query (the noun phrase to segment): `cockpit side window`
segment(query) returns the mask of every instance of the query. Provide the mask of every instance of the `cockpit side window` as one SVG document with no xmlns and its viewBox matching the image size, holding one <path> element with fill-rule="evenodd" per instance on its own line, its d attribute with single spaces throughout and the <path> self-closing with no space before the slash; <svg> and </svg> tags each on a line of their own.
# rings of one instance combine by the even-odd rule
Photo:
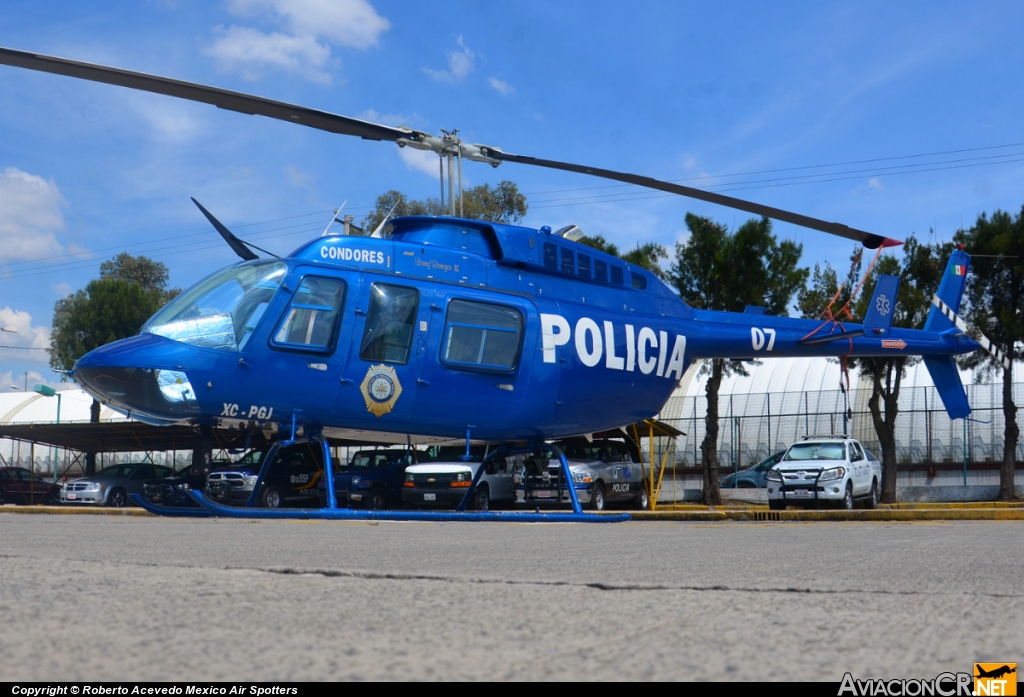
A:
<svg viewBox="0 0 1024 697">
<path fill-rule="evenodd" d="M 324 278 L 307 276 L 303 278 L 273 338 L 273 344 L 280 347 L 326 351 L 334 347 L 336 331 L 344 300 L 345 284 L 339 279 Z"/>
<path fill-rule="evenodd" d="M 419 299 L 419 294 L 416 289 L 380 283 L 374 283 L 371 288 L 371 300 L 359 356 L 364 360 L 388 363 L 404 364 L 408 362 Z"/>
</svg>

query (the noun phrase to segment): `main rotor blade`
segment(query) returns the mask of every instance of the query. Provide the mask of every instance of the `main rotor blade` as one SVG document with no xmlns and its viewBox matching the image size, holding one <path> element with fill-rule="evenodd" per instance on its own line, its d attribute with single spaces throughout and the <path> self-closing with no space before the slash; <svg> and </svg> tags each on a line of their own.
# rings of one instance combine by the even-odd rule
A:
<svg viewBox="0 0 1024 697">
<path fill-rule="evenodd" d="M 251 115 L 260 115 L 339 134 L 358 136 L 365 139 L 395 141 L 399 139 L 416 139 L 410 130 L 396 128 L 268 99 L 208 86 L 136 72 L 0 47 L 0 63 L 23 68 L 136 89 L 214 105 L 219 108 Z"/>
<path fill-rule="evenodd" d="M 709 202 L 762 216 L 839 236 L 859 242 L 871 249 L 900 245 L 901 241 L 849 227 L 840 223 L 830 222 L 796 213 L 700 189 L 680 185 L 644 176 L 599 168 L 532 157 L 516 155 L 489 148 L 480 148 L 487 156 L 499 160 L 585 174 L 636 185 Z"/>
<path fill-rule="evenodd" d="M 899 245 L 900 241 L 835 223 L 736 198 L 638 175 L 582 165 L 511 154 L 489 146 L 454 143 L 412 129 L 396 128 L 255 96 L 168 78 L 0 47 L 0 63 L 50 73 L 132 88 L 214 105 L 220 108 L 246 114 L 259 115 L 330 132 L 373 140 L 383 140 L 440 153 L 459 152 L 468 159 L 498 164 L 505 161 L 591 175 L 701 200 L 854 240 L 871 249 Z"/>
</svg>

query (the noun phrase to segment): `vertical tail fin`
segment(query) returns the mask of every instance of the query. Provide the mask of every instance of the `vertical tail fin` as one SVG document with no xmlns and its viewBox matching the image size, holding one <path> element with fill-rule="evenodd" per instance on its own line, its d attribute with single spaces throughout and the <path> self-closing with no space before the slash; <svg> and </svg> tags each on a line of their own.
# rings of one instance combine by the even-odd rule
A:
<svg viewBox="0 0 1024 697">
<path fill-rule="evenodd" d="M 970 264 L 970 256 L 963 251 L 958 249 L 951 254 L 937 293 L 938 298 L 944 302 L 955 314 L 959 313 L 963 293 Z M 954 322 L 946 316 L 938 306 L 933 305 L 926 320 L 924 327 L 925 331 L 941 332 L 955 327 Z"/>
<path fill-rule="evenodd" d="M 953 357 L 930 356 L 923 359 L 950 418 L 965 418 L 972 412 Z M 963 251 L 958 249 L 951 254 L 936 295 L 951 311 L 955 317 L 959 311 L 970 264 L 970 256 Z M 945 332 L 957 326 L 954 320 L 944 312 L 941 306 L 933 302 L 924 326 L 924 331 Z"/>
<path fill-rule="evenodd" d="M 880 275 L 879 277 L 864 320 L 863 327 L 865 336 L 876 336 L 887 337 L 892 323 L 900 280 L 899 276 Z"/>
</svg>

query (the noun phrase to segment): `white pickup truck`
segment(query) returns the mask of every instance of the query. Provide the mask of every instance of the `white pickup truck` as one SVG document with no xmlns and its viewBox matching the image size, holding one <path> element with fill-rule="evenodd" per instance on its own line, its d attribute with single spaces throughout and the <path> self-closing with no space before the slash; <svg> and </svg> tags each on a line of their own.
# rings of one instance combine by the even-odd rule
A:
<svg viewBox="0 0 1024 697">
<path fill-rule="evenodd" d="M 779 462 L 766 475 L 770 510 L 781 510 L 790 505 L 814 507 L 824 504 L 850 510 L 857 500 L 861 500 L 868 509 L 877 508 L 882 476 L 880 463 L 855 440 L 841 436 L 812 437 L 808 436 L 788 449 Z"/>
</svg>

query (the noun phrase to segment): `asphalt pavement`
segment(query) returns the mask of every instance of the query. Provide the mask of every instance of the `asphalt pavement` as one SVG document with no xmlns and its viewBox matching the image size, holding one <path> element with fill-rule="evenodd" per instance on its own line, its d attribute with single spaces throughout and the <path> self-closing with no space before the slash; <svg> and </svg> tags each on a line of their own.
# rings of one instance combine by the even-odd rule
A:
<svg viewBox="0 0 1024 697">
<path fill-rule="evenodd" d="M 0 681 L 189 680 L 269 681 L 288 680 L 840 680 L 845 671 L 862 678 L 931 678 L 944 671 L 971 671 L 973 661 L 1022 662 L 1024 642 L 1024 521 L 878 522 L 632 522 L 615 524 L 373 523 L 174 519 L 137 516 L 17 515 L 2 512 Z"/>
</svg>

